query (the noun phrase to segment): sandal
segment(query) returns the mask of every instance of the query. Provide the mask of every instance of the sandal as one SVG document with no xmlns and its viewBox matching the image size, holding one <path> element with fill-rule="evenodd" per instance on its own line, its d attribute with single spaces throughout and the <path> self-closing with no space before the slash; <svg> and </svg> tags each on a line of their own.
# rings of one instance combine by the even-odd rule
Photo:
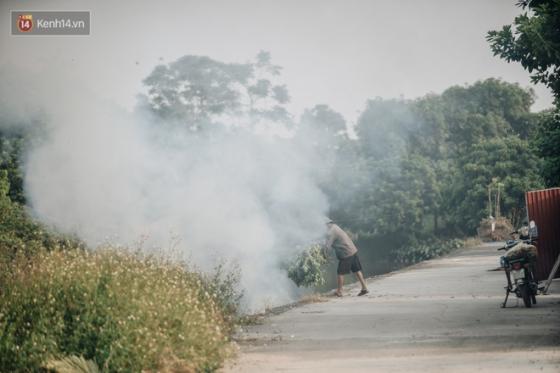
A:
<svg viewBox="0 0 560 373">
<path fill-rule="evenodd" d="M 370 292 L 366 289 L 362 289 L 358 294 L 358 296 L 362 296 L 367 294 Z"/>
<path fill-rule="evenodd" d="M 335 291 L 334 296 L 338 297 L 342 297 L 343 296 L 342 293 L 336 292 Z"/>
</svg>

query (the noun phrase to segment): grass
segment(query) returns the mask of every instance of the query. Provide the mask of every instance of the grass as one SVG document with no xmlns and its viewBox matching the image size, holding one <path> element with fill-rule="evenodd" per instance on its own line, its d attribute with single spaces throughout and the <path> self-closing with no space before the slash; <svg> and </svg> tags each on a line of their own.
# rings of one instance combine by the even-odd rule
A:
<svg viewBox="0 0 560 373">
<path fill-rule="evenodd" d="M 464 247 L 467 247 L 465 248 L 480 246 L 483 242 L 480 238 L 476 237 L 469 237 L 464 240 Z"/>
<path fill-rule="evenodd" d="M 208 372 L 217 370 L 233 350 L 230 338 L 237 320 L 237 312 L 240 296 L 237 292 L 238 272 L 219 265 L 213 274 L 204 274 L 184 264 L 109 247 L 93 251 L 89 250 L 77 239 L 57 234 L 30 218 L 24 206 L 10 200 L 8 195 L 9 185 L 5 170 L 0 173 L 0 372 L 79 371 L 149 372 L 154 371 Z"/>
<path fill-rule="evenodd" d="M 19 255 L 14 257 L 0 293 L 0 371 L 37 371 L 50 362 L 74 357 L 91 361 L 103 371 L 163 371 L 167 370 L 196 371 L 215 371 L 231 353 L 229 338 L 234 326 L 237 296 L 232 289 L 235 278 L 218 273 L 212 277 L 203 276 L 183 265 L 151 257 L 106 248 L 92 252 L 83 249 L 69 250 L 39 250 L 34 256 Z"/>
<path fill-rule="evenodd" d="M 301 297 L 297 304 L 301 305 L 326 302 L 328 301 L 328 297 L 323 294 L 315 293 L 310 293 L 312 294 L 307 294 Z"/>
</svg>

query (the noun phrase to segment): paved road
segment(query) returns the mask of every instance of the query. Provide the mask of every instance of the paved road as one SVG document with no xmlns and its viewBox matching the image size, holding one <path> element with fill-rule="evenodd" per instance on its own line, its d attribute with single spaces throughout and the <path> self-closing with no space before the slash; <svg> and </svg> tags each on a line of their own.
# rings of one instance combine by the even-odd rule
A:
<svg viewBox="0 0 560 373">
<path fill-rule="evenodd" d="M 326 302 L 308 304 L 265 319 L 261 324 L 248 327 L 240 336 L 241 351 L 237 360 L 225 368 L 225 372 L 349 372 L 515 372 L 519 371 L 560 372 L 560 282 L 555 279 L 549 295 L 537 297 L 537 305 L 529 310 L 510 296 L 509 308 L 500 309 L 505 279 L 503 272 L 494 271 L 498 262 L 497 245 L 485 245 L 480 247 L 465 249 L 451 256 L 425 262 L 401 271 L 368 280 L 370 294 L 366 297 L 357 297 L 358 287 L 354 284 L 345 289 L 344 298 L 331 298 Z"/>
</svg>

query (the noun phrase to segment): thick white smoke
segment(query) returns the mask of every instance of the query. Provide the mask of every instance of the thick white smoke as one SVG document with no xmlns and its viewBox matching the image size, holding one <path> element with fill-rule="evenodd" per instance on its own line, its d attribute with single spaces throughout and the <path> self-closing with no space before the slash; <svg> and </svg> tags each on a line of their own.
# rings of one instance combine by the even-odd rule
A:
<svg viewBox="0 0 560 373">
<path fill-rule="evenodd" d="M 26 82 L 22 87 L 37 87 L 22 95 L 12 90 L 9 95 L 21 105 L 22 100 L 41 108 L 46 126 L 42 138 L 29 148 L 25 165 L 25 188 L 32 210 L 41 220 L 65 232 L 76 233 L 93 247 L 105 241 L 127 244 L 144 239 L 143 249 L 169 248 L 171 240 L 183 259 L 189 259 L 202 269 L 209 270 L 220 260 L 237 263 L 242 270 L 241 285 L 245 292 L 245 304 L 253 310 L 293 299 L 296 290 L 280 264 L 296 251 L 296 245 L 321 237 L 324 232 L 324 218 L 327 211 L 327 200 L 316 184 L 323 168 L 303 143 L 265 133 L 257 134 L 241 129 L 217 131 L 207 136 L 196 136 L 156 122 L 138 112 L 132 114 L 74 88 L 53 83 L 57 80 Z"/>
</svg>

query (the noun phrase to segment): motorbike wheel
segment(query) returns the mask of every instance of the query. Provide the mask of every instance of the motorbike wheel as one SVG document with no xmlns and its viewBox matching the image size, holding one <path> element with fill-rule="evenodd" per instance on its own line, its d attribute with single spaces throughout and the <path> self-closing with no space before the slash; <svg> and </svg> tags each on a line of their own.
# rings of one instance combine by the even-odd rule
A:
<svg viewBox="0 0 560 373">
<path fill-rule="evenodd" d="M 525 307 L 530 308 L 532 305 L 531 292 L 530 288 L 528 284 L 523 284 L 519 286 L 519 288 Z"/>
</svg>

